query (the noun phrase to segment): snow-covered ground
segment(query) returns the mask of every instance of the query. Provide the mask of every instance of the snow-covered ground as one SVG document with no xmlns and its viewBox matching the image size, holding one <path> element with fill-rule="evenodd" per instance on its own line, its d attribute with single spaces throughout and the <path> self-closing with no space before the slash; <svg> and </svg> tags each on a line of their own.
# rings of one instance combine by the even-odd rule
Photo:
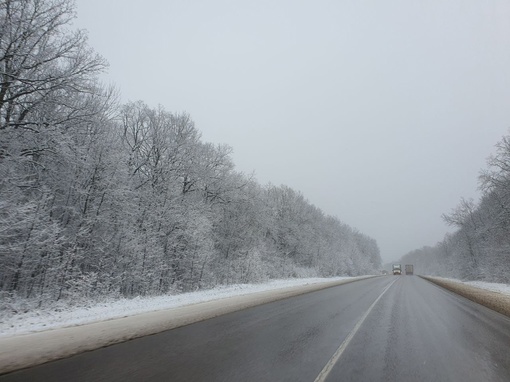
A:
<svg viewBox="0 0 510 382">
<path fill-rule="evenodd" d="M 175 295 L 152 297 L 141 297 L 130 299 L 124 299 L 78 306 L 67 307 L 62 305 L 54 306 L 50 309 L 31 310 L 23 313 L 9 314 L 0 311 L 0 337 L 5 337 L 53 329 L 80 325 L 161 310 L 180 307 L 214 300 L 291 287 L 336 281 L 363 278 L 363 277 L 310 278 L 300 279 L 274 280 L 263 284 L 241 284 L 218 287 L 214 289 Z"/>
<path fill-rule="evenodd" d="M 492 291 L 497 292 L 508 295 L 510 296 L 510 285 L 508 284 L 493 283 L 478 281 L 469 281 L 467 282 L 462 282 L 465 284 L 473 286 L 479 288 Z"/>
<path fill-rule="evenodd" d="M 433 276 L 435 278 L 442 279 L 454 282 L 460 283 L 482 289 L 500 293 L 506 295 L 510 296 L 510 285 L 502 283 L 496 283 L 477 281 L 463 281 L 456 279 L 439 277 Z"/>
</svg>

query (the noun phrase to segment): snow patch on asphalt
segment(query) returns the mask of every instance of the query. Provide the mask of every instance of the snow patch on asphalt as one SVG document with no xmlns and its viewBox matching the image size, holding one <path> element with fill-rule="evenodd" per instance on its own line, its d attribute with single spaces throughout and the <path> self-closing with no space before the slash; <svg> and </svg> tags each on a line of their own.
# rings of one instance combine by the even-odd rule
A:
<svg viewBox="0 0 510 382">
<path fill-rule="evenodd" d="M 253 293 L 335 281 L 359 279 L 371 276 L 353 277 L 317 278 L 275 280 L 262 284 L 240 284 L 218 287 L 213 289 L 187 293 L 154 297 L 138 297 L 131 299 L 124 299 L 108 301 L 100 303 L 91 303 L 80 306 L 55 306 L 51 308 L 31 310 L 26 312 L 16 313 L 0 311 L 0 338 L 66 327 L 76 326 L 109 320 L 162 310 L 174 308 L 237 296 L 248 295 Z"/>
</svg>

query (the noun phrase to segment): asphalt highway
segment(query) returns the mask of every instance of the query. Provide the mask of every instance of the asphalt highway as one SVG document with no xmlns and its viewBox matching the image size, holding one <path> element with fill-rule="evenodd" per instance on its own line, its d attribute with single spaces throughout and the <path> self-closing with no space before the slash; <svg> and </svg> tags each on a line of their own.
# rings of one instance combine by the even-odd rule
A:
<svg viewBox="0 0 510 382">
<path fill-rule="evenodd" d="M 258 306 L 175 329 L 0 376 L 0 381 L 317 381 L 510 381 L 510 319 L 434 285 L 416 276 L 387 276 L 362 280 Z"/>
</svg>

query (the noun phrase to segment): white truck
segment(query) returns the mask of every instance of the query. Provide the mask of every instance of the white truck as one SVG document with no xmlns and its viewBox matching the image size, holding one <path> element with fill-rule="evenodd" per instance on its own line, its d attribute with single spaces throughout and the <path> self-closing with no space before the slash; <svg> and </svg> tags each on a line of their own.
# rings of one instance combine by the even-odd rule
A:
<svg viewBox="0 0 510 382">
<path fill-rule="evenodd" d="M 392 271 L 393 269 L 393 275 L 401 275 L 402 273 L 402 271 L 401 264 L 393 264 Z"/>
</svg>

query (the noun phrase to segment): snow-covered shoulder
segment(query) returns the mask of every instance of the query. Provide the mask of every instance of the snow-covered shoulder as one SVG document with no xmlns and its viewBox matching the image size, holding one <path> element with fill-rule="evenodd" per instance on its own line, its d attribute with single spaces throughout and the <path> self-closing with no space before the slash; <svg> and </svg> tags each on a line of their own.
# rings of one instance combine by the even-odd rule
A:
<svg viewBox="0 0 510 382">
<path fill-rule="evenodd" d="M 432 276 L 437 279 L 441 279 L 453 282 L 461 283 L 467 285 L 469 285 L 477 288 L 495 292 L 510 296 L 510 285 L 503 283 L 497 283 L 478 281 L 464 281 L 456 279 Z"/>
<path fill-rule="evenodd" d="M 136 315 L 149 312 L 174 308 L 236 296 L 240 296 L 260 292 L 307 285 L 346 280 L 353 280 L 371 276 L 354 277 L 314 278 L 276 280 L 260 284 L 238 284 L 226 286 L 220 286 L 212 289 L 180 294 L 151 297 L 140 297 L 108 301 L 100 303 L 92 303 L 68 307 L 60 305 L 44 309 L 32 310 L 25 312 L 0 312 L 0 337 L 5 337 L 42 331 L 59 328 L 81 325 Z"/>
<path fill-rule="evenodd" d="M 487 282 L 477 281 L 465 281 L 462 283 L 469 285 L 482 289 L 488 290 L 505 294 L 510 296 L 510 285 L 506 284 L 498 283 Z"/>
</svg>

